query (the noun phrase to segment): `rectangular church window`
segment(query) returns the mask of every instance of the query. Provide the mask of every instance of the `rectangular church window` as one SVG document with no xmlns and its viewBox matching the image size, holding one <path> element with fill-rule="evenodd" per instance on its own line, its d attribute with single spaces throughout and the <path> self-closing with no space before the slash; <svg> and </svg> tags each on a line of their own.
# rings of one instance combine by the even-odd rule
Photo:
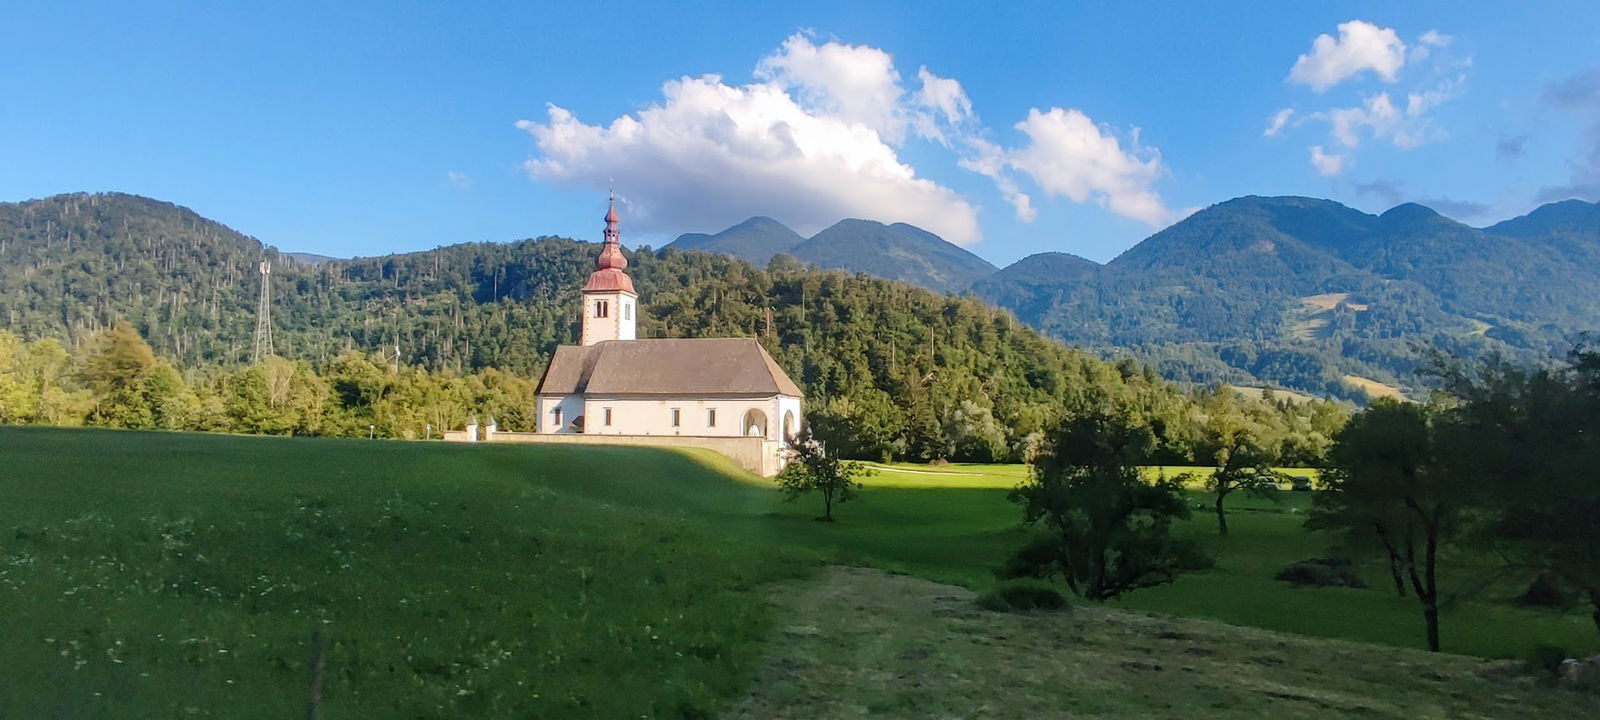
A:
<svg viewBox="0 0 1600 720">
<path fill-rule="evenodd" d="M 716 427 L 716 409 L 708 409 L 708 419 L 707 423 L 708 427 Z"/>
<path fill-rule="evenodd" d="M 679 427 L 681 423 L 681 410 L 677 408 L 673 408 L 671 411 L 671 423 L 672 427 Z"/>
<path fill-rule="evenodd" d="M 603 424 L 606 426 L 612 426 L 612 409 L 608 407 L 603 411 L 604 420 Z"/>
<path fill-rule="evenodd" d="M 624 303 L 623 308 L 623 320 L 632 320 L 631 314 L 632 315 L 631 311 L 632 307 L 631 303 Z"/>
<path fill-rule="evenodd" d="M 558 407 L 551 411 L 553 424 L 558 430 L 562 425 L 562 409 Z"/>
</svg>

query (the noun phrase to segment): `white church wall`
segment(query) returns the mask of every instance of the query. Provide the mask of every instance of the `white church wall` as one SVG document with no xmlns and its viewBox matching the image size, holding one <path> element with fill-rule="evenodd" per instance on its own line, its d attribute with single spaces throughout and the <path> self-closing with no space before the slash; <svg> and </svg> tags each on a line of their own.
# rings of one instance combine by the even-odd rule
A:
<svg viewBox="0 0 1600 720">
<path fill-rule="evenodd" d="M 537 433 L 573 433 L 578 432 L 572 425 L 573 421 L 584 415 L 584 400 L 582 395 L 570 395 L 566 396 L 539 396 L 537 400 L 538 422 Z M 555 410 L 559 409 L 559 423 Z"/>
<path fill-rule="evenodd" d="M 804 421 L 801 398 L 789 396 L 779 396 L 777 400 L 777 409 L 776 414 L 778 424 L 779 440 L 786 444 L 788 439 L 799 433 Z"/>
<path fill-rule="evenodd" d="M 747 420 L 756 419 L 764 438 L 776 441 L 778 404 L 775 397 L 760 398 L 672 399 L 650 398 L 592 398 L 585 401 L 586 434 L 694 436 L 705 437 L 735 437 L 748 435 Z M 605 424 L 605 408 L 611 408 L 611 424 Z M 673 425 L 673 409 L 678 410 L 678 426 Z M 710 423 L 710 413 L 714 409 L 716 414 L 715 425 Z M 757 412 L 753 419 L 750 414 L 752 410 Z"/>
</svg>

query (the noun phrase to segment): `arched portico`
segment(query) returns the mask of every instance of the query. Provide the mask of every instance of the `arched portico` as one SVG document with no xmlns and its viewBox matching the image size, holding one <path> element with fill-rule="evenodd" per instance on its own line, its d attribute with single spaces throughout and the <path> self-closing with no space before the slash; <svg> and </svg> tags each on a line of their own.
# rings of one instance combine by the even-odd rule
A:
<svg viewBox="0 0 1600 720">
<path fill-rule="evenodd" d="M 766 414 L 758 409 L 750 409 L 745 413 L 741 425 L 744 436 L 768 437 L 768 420 Z"/>
</svg>

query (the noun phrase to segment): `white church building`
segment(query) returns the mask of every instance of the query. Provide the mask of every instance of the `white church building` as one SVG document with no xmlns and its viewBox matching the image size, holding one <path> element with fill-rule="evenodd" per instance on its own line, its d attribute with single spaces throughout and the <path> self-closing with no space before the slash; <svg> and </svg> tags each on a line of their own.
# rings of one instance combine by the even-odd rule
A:
<svg viewBox="0 0 1600 720">
<path fill-rule="evenodd" d="M 622 444 L 702 447 L 722 452 L 750 471 L 769 476 L 782 467 L 789 440 L 799 431 L 803 418 L 803 393 L 755 338 L 638 339 L 636 329 L 641 307 L 619 243 L 618 218 L 613 200 L 605 219 L 604 242 L 594 270 L 582 289 L 581 345 L 558 346 L 536 389 L 538 424 L 534 434 L 488 432 L 483 440 L 593 444 Z"/>
</svg>

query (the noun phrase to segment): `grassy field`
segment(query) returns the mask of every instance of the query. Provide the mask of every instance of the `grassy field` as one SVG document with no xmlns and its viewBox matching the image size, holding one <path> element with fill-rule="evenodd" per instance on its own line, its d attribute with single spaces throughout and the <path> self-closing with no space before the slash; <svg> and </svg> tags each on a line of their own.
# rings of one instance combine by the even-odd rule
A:
<svg viewBox="0 0 1600 720">
<path fill-rule="evenodd" d="M 1369 589 L 1302 589 L 1271 579 L 1277 571 L 1295 561 L 1326 554 L 1326 539 L 1301 529 L 1311 493 L 1282 491 L 1275 500 L 1238 494 L 1228 498 L 1230 537 L 1219 537 L 1209 503 L 1211 496 L 1195 491 L 1193 517 L 1177 526 L 1179 535 L 1196 540 L 1219 564 L 1215 570 L 1184 575 L 1171 585 L 1139 591 L 1111 604 L 1115 607 L 1182 614 L 1281 631 L 1418 648 L 1424 642 L 1419 605 L 1413 598 L 1396 598 L 1383 563 L 1369 562 L 1360 567 Z M 846 506 L 841 513 L 843 532 L 881 533 L 883 521 L 869 506 L 888 505 L 897 513 L 913 513 L 943 536 L 963 536 L 970 545 L 961 558 L 949 558 L 932 569 L 908 556 L 897 557 L 897 568 L 978 589 L 992 583 L 991 569 L 1017 545 L 1018 508 L 1005 500 L 1005 492 L 1026 477 L 1023 466 L 953 464 L 934 467 L 915 465 L 877 466 L 860 506 Z M 1583 610 L 1565 614 L 1516 607 L 1505 601 L 1524 588 L 1508 578 L 1498 583 L 1495 569 L 1460 558 L 1446 558 L 1441 628 L 1446 651 L 1488 657 L 1524 657 L 1537 644 L 1551 644 L 1586 653 L 1600 652 L 1600 639 Z M 917 488 L 934 488 L 963 494 L 957 510 L 948 502 L 927 501 Z M 1209 468 L 1167 467 L 1151 470 L 1172 477 L 1184 472 L 1207 473 Z M 1289 473 L 1310 476 L 1314 470 L 1294 470 Z"/>
<path fill-rule="evenodd" d="M 868 565 L 978 590 L 992 584 L 991 569 L 1022 540 L 1018 511 L 1004 496 L 1023 476 L 1019 466 L 890 467 L 872 477 L 860 500 L 837 508 L 839 523 L 816 523 L 817 502 L 784 503 L 773 489 L 714 455 L 631 448 L 483 446 L 0 427 L 0 668 L 0 717 L 282 717 L 304 714 L 311 676 L 312 632 L 324 634 L 326 717 L 704 717 L 747 689 L 789 608 L 768 602 L 773 583 L 808 581 L 824 563 Z M 1220 566 L 1108 606 L 1185 614 L 1263 628 L 1416 647 L 1422 633 L 1415 601 L 1391 597 L 1372 567 L 1372 590 L 1296 590 L 1269 578 L 1282 565 L 1323 552 L 1318 540 L 1298 530 L 1306 494 L 1294 493 L 1279 504 L 1254 499 L 1235 503 L 1232 538 L 1215 538 L 1214 519 L 1200 512 L 1181 529 L 1206 544 Z M 1510 608 L 1491 596 L 1452 603 L 1443 618 L 1446 649 L 1485 656 L 1517 656 L 1539 641 L 1593 651 L 1596 634 L 1584 618 Z"/>
<path fill-rule="evenodd" d="M 307 712 L 312 631 L 326 634 L 325 717 L 701 717 L 744 684 L 755 652 L 770 632 L 763 585 L 804 572 L 813 561 L 773 544 L 728 543 L 711 520 L 719 513 L 756 514 L 764 492 L 719 480 L 690 458 L 669 452 L 590 448 L 577 451 L 433 444 L 0 428 L 0 636 L 0 717 L 298 717 Z"/>
<path fill-rule="evenodd" d="M 750 691 L 731 705 L 726 717 L 760 719 L 903 717 L 948 718 L 1309 718 L 1352 717 L 1412 720 L 1419 718 L 1578 718 L 1600 714 L 1600 698 L 1546 688 L 1507 665 L 1466 657 L 1311 638 L 1162 614 L 1133 613 L 1089 605 L 1066 612 L 1014 614 L 979 611 L 969 590 L 867 568 L 831 568 L 817 581 L 781 583 L 773 596 L 786 610 L 780 641 L 773 644 Z"/>
</svg>

